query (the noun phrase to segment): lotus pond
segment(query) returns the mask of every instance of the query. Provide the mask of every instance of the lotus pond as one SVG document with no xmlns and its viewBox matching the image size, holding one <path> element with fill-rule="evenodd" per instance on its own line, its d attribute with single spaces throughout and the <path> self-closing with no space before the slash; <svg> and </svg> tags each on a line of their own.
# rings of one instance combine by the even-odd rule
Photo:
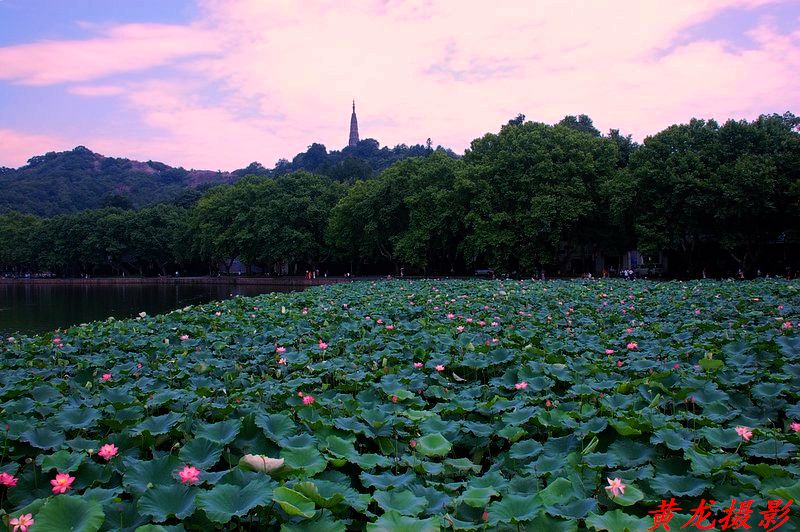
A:
<svg viewBox="0 0 800 532">
<path fill-rule="evenodd" d="M 722 510 L 730 500 L 754 500 L 753 529 L 769 499 L 800 499 L 798 452 L 800 422 L 800 336 L 794 331 L 800 312 L 800 284 L 783 281 L 662 283 L 610 281 L 543 282 L 431 280 L 341 284 L 294 293 L 243 297 L 130 320 L 98 322 L 52 334 L 4 339 L 0 347 L 0 429 L 4 430 L 0 480 L 0 504 L 6 524 L 34 522 L 30 532 L 117 530 L 417 530 L 647 530 L 660 501 L 674 497 L 681 508 L 669 526 L 679 530 L 701 499 L 719 501 L 712 510 Z M 624 485 L 624 491 L 606 489 L 611 481 Z M 795 514 L 782 530 L 796 529 Z"/>
</svg>

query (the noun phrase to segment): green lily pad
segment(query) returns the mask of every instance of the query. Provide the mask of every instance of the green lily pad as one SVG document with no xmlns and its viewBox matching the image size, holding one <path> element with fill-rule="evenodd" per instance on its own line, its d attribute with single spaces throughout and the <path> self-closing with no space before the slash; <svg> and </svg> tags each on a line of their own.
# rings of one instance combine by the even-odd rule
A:
<svg viewBox="0 0 800 532">
<path fill-rule="evenodd" d="M 303 494 L 291 489 L 284 487 L 278 487 L 273 490 L 272 500 L 278 503 L 285 512 L 291 516 L 298 516 L 306 518 L 310 518 L 314 516 L 315 512 L 315 506 L 313 502 Z"/>
<path fill-rule="evenodd" d="M 218 444 L 225 445 L 231 442 L 235 439 L 241 428 L 242 422 L 238 419 L 231 419 L 213 423 L 206 423 L 198 425 L 194 430 L 195 437 L 204 438 L 210 441 Z"/>
<path fill-rule="evenodd" d="M 587 526 L 596 531 L 621 532 L 646 532 L 653 526 L 653 522 L 652 518 L 641 518 L 626 513 L 619 509 L 600 514 L 589 514 L 585 521 Z"/>
<path fill-rule="evenodd" d="M 200 492 L 197 498 L 197 506 L 203 510 L 211 521 L 222 524 L 227 523 L 234 516 L 243 516 L 254 508 L 268 504 L 272 499 L 272 484 L 264 478 L 257 478 L 244 487 L 227 484 L 219 484 L 210 490 Z"/>
<path fill-rule="evenodd" d="M 94 532 L 99 530 L 105 520 L 105 516 L 101 505 L 97 501 L 85 500 L 78 496 L 60 495 L 50 500 L 44 504 L 36 515 L 33 530 L 41 532 L 62 532 L 66 531 L 81 532 Z"/>
<path fill-rule="evenodd" d="M 179 458 L 183 463 L 190 464 L 198 469 L 205 470 L 209 469 L 218 462 L 222 453 L 222 445 L 204 438 L 198 437 L 186 443 L 179 451 Z"/>
<path fill-rule="evenodd" d="M 198 489 L 177 483 L 169 485 L 156 486 L 146 491 L 139 499 L 137 506 L 141 513 L 151 516 L 154 521 L 158 523 L 166 521 L 171 515 L 183 520 L 194 513 Z"/>
<path fill-rule="evenodd" d="M 417 440 L 416 451 L 424 456 L 431 457 L 445 456 L 450 452 L 452 445 L 441 433 L 434 433 L 423 436 Z"/>
<path fill-rule="evenodd" d="M 402 515 L 416 517 L 426 508 L 428 503 L 426 499 L 422 497 L 416 497 L 410 490 L 393 490 L 389 491 L 376 491 L 373 495 L 373 500 L 385 511 L 394 511 Z"/>
<path fill-rule="evenodd" d="M 51 455 L 40 455 L 42 471 L 49 471 L 54 470 L 63 473 L 76 471 L 83 462 L 87 454 L 80 452 L 74 453 L 64 450 L 55 452 Z"/>
<path fill-rule="evenodd" d="M 385 513 L 373 523 L 368 523 L 366 529 L 369 532 L 437 532 L 441 529 L 438 523 L 434 518 L 422 519 L 418 519 L 413 517 L 405 516 L 393 511 L 389 511 Z"/>
</svg>

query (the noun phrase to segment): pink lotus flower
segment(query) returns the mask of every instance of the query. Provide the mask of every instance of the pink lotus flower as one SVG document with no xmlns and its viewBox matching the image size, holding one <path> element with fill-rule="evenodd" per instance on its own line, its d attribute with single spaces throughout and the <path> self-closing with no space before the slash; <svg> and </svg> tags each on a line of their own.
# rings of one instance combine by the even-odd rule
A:
<svg viewBox="0 0 800 532">
<path fill-rule="evenodd" d="M 315 398 L 311 395 L 305 395 L 302 400 L 303 400 L 303 404 L 308 405 L 312 404 L 315 402 Z"/>
<path fill-rule="evenodd" d="M 106 460 L 110 460 L 114 456 L 118 454 L 118 447 L 113 444 L 105 444 L 99 449 L 98 455 Z"/>
<path fill-rule="evenodd" d="M 697 309 L 694 311 L 695 315 L 700 315 L 701 311 L 698 309 Z"/>
<path fill-rule="evenodd" d="M 472 323 L 473 321 L 473 319 L 471 318 L 467 318 L 466 321 L 468 323 Z"/>
<path fill-rule="evenodd" d="M 416 368 L 421 368 L 423 365 L 423 363 L 419 362 L 414 362 L 413 365 Z"/>
<path fill-rule="evenodd" d="M 141 363 L 137 363 L 137 369 L 141 369 L 143 367 Z"/>
<path fill-rule="evenodd" d="M 783 305 L 779 305 L 778 308 L 778 310 L 783 310 L 784 306 Z"/>
<path fill-rule="evenodd" d="M 71 488 L 72 483 L 75 481 L 75 477 L 70 476 L 68 473 L 58 473 L 54 479 L 50 481 L 52 488 L 52 492 L 55 494 L 62 494 Z"/>
<path fill-rule="evenodd" d="M 409 444 L 412 449 L 416 447 L 417 444 L 415 440 L 411 440 Z"/>
<path fill-rule="evenodd" d="M 60 343 L 61 343 L 61 339 L 58 337 L 57 337 L 53 339 L 52 342 L 57 344 Z"/>
<path fill-rule="evenodd" d="M 385 329 L 390 330 L 394 329 L 394 325 L 387 325 L 386 324 Z"/>
<path fill-rule="evenodd" d="M 111 379 L 112 378 L 112 374 L 108 373 L 106 373 L 102 375 L 102 379 L 103 381 L 107 381 Z"/>
<path fill-rule="evenodd" d="M 675 363 L 673 367 L 674 369 L 678 369 L 680 368 L 680 364 L 679 363 Z"/>
<path fill-rule="evenodd" d="M 612 349 L 606 349 L 605 352 L 606 355 L 610 355 L 614 353 L 616 351 Z"/>
<path fill-rule="evenodd" d="M 366 315 L 365 320 L 370 321 L 373 319 L 369 316 L 367 316 Z"/>
<path fill-rule="evenodd" d="M 552 407 L 552 403 L 548 398 L 545 403 L 545 406 L 548 408 Z"/>
<path fill-rule="evenodd" d="M 458 326 L 457 329 L 458 332 L 463 332 L 464 330 L 464 326 Z"/>
<path fill-rule="evenodd" d="M 486 322 L 482 320 L 481 319 L 478 323 L 479 326 L 485 326 Z"/>
<path fill-rule="evenodd" d="M 217 317 L 221 316 L 221 312 L 220 311 L 216 311 L 218 312 L 215 312 L 215 316 L 219 316 Z"/>
<path fill-rule="evenodd" d="M 6 472 L 2 472 L 0 475 L 0 485 L 8 487 L 15 487 L 19 479 Z"/>
<path fill-rule="evenodd" d="M 484 511 L 482 515 L 482 519 L 484 522 L 488 522 L 489 519 L 489 515 L 488 511 Z"/>
<path fill-rule="evenodd" d="M 29 527 L 31 527 L 35 522 L 31 513 L 23 514 L 16 518 L 10 518 L 9 525 L 13 527 L 12 532 L 27 532 Z"/>
<path fill-rule="evenodd" d="M 189 336 L 186 334 L 180 336 L 180 340 L 185 341 L 189 339 Z"/>
<path fill-rule="evenodd" d="M 609 491 L 610 491 L 613 497 L 619 496 L 620 494 L 624 495 L 624 491 L 627 486 L 622 483 L 621 479 L 617 477 L 613 479 L 607 478 L 609 485 L 604 488 Z"/>
<path fill-rule="evenodd" d="M 285 353 L 287 348 L 280 346 L 276 348 L 276 352 L 280 354 Z"/>
<path fill-rule="evenodd" d="M 436 371 L 440 372 L 444 371 L 445 368 L 444 365 L 436 365 L 435 368 Z"/>
<path fill-rule="evenodd" d="M 182 484 L 187 484 L 191 485 L 199 481 L 200 474 L 200 470 L 192 466 L 187 465 L 178 473 Z"/>
<path fill-rule="evenodd" d="M 494 322 L 491 322 L 491 326 L 495 327 L 499 326 L 499 322 L 495 321 L 492 321 Z"/>
<path fill-rule="evenodd" d="M 782 328 L 785 329 L 789 329 L 793 328 L 793 326 L 792 322 L 788 321 L 782 324 Z"/>
<path fill-rule="evenodd" d="M 375 321 L 377 322 L 375 323 L 379 324 L 383 324 L 383 320 L 381 319 L 379 319 Z"/>
<path fill-rule="evenodd" d="M 318 344 L 318 347 L 323 350 L 327 349 L 328 348 L 328 344 L 320 340 Z"/>
<path fill-rule="evenodd" d="M 622 367 L 623 364 L 621 360 L 617 360 L 617 367 Z"/>
<path fill-rule="evenodd" d="M 798 422 L 794 422 L 790 424 L 791 429 L 795 432 L 800 432 L 800 423 Z"/>
<path fill-rule="evenodd" d="M 523 390 L 527 388 L 528 384 L 526 381 L 522 381 L 520 382 L 515 384 L 515 389 L 519 390 Z"/>
<path fill-rule="evenodd" d="M 397 395 L 393 395 L 391 398 L 391 399 L 393 403 L 397 403 L 399 399 Z"/>
<path fill-rule="evenodd" d="M 631 334 L 633 331 L 633 329 L 631 328 L 627 328 L 626 331 L 627 334 Z"/>
<path fill-rule="evenodd" d="M 280 358 L 279 357 L 278 364 L 281 365 L 286 365 L 287 363 L 287 362 L 286 358 L 282 358 L 284 357 Z"/>
<path fill-rule="evenodd" d="M 631 342 L 627 344 L 627 349 L 632 350 L 636 349 L 638 348 L 638 344 L 635 342 Z"/>
<path fill-rule="evenodd" d="M 748 441 L 752 438 L 753 434 L 751 428 L 744 426 L 738 426 L 734 428 L 736 432 L 743 440 Z"/>
</svg>

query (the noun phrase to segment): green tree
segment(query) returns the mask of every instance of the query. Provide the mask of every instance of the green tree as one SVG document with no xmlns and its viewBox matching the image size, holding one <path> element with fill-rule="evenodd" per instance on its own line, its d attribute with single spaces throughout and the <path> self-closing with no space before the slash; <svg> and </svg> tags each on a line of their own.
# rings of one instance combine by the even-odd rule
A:
<svg viewBox="0 0 800 532">
<path fill-rule="evenodd" d="M 464 247 L 467 263 L 485 263 L 499 270 L 512 271 L 532 271 L 544 266 L 567 270 L 574 255 L 586 250 L 599 217 L 597 205 L 601 185 L 615 176 L 618 155 L 616 145 L 610 140 L 585 134 L 569 127 L 527 122 L 521 125 L 505 125 L 498 134 L 488 134 L 472 143 L 464 158 L 466 175 L 474 189 L 466 218 L 467 232 Z"/>
</svg>

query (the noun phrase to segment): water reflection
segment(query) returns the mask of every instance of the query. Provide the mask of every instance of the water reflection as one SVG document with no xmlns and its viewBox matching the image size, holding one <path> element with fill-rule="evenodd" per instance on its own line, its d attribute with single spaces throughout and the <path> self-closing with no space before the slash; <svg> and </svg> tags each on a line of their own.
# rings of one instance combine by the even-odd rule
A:
<svg viewBox="0 0 800 532">
<path fill-rule="evenodd" d="M 111 316 L 118 318 L 132 317 L 143 311 L 151 315 L 167 312 L 190 305 L 225 299 L 238 295 L 248 296 L 271 292 L 285 292 L 297 290 L 302 287 L 286 286 L 215 284 L 92 285 L 24 284 L 0 284 L 0 334 L 7 335 L 18 332 L 32 334 L 96 320 L 103 320 Z"/>
</svg>

